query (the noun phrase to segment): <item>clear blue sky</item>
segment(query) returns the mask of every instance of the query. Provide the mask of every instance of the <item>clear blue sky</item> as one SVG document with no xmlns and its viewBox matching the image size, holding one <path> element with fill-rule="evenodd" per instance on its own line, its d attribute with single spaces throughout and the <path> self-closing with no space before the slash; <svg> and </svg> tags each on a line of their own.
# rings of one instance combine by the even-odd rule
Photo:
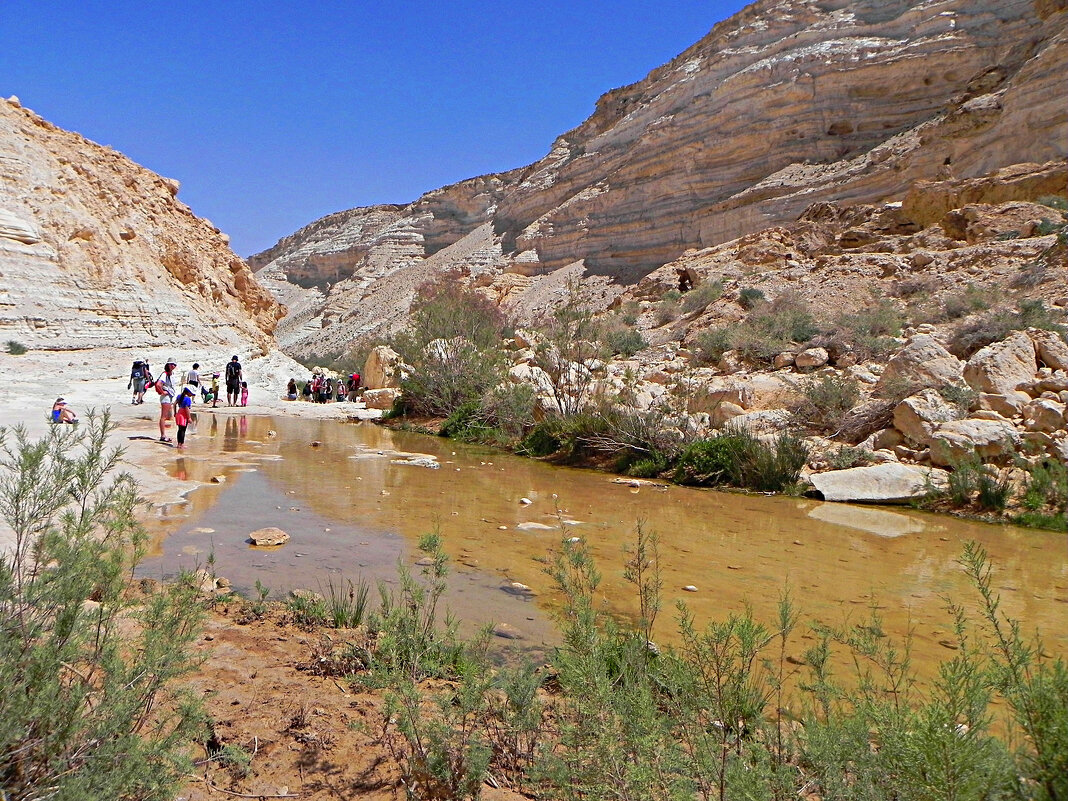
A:
<svg viewBox="0 0 1068 801">
<path fill-rule="evenodd" d="M 584 0 L 494 3 L 477 0 L 370 2 L 235 0 L 0 0 L 0 94 L 12 95 L 53 123 L 111 146 L 154 171 L 182 182 L 180 198 L 231 236 L 233 249 L 247 257 L 324 214 L 360 205 L 412 201 L 425 191 L 476 175 L 523 166 L 545 155 L 555 137 L 585 120 L 603 92 L 638 80 L 697 41 L 717 22 L 743 7 L 741 0 L 651 2 Z"/>
</svg>

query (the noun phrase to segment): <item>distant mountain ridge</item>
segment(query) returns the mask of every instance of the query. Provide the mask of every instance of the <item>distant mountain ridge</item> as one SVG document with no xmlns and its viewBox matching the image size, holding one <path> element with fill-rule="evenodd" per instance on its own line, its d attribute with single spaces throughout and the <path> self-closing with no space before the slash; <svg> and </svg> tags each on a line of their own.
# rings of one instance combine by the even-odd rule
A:
<svg viewBox="0 0 1068 801">
<path fill-rule="evenodd" d="M 1063 103 L 1063 75 L 1068 74 L 1065 0 L 998 0 L 980 7 L 962 0 L 761 0 L 716 26 L 703 39 L 635 84 L 607 92 L 586 121 L 558 138 L 545 158 L 525 168 L 463 181 L 428 193 L 409 205 L 352 209 L 316 221 L 249 261 L 265 285 L 291 308 L 276 332 L 283 346 L 298 354 L 336 350 L 360 335 L 402 323 L 415 285 L 441 269 L 458 269 L 525 317 L 541 313 L 568 276 L 582 276 L 607 298 L 690 249 L 713 246 L 761 229 L 793 221 L 814 201 L 869 203 L 900 199 L 916 180 L 984 175 L 1008 164 L 1061 160 L 1068 156 L 1068 104 Z"/>
</svg>

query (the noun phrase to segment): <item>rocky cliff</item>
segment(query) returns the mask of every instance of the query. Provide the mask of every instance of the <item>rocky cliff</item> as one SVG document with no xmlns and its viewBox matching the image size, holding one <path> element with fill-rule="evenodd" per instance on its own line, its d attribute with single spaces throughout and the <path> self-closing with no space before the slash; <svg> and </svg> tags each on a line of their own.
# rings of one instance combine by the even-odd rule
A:
<svg viewBox="0 0 1068 801">
<path fill-rule="evenodd" d="M 521 170 L 469 180 L 429 193 L 407 207 L 357 209 L 324 218 L 250 261 L 281 295 L 284 280 L 303 286 L 296 316 L 280 324 L 280 342 L 297 351 L 335 350 L 353 338 L 403 318 L 414 282 L 429 271 L 457 267 L 529 316 L 537 313 L 564 275 L 582 275 L 605 288 L 605 298 L 691 248 L 707 247 L 793 220 L 814 202 L 873 203 L 899 199 L 919 179 L 973 178 L 1013 163 L 1058 160 L 1068 157 L 1068 111 L 1059 88 L 1068 65 L 1065 0 L 1001 0 L 979 5 L 961 0 L 762 0 L 714 27 L 706 37 L 638 83 L 605 94 L 585 123 L 558 138 L 545 158 Z"/>
<path fill-rule="evenodd" d="M 100 345 L 148 347 L 185 343 L 192 345 L 268 345 L 271 330 L 285 311 L 256 281 L 247 265 L 229 249 L 228 238 L 177 198 L 179 183 L 156 175 L 117 152 L 56 127 L 11 99 L 0 105 L 0 340 L 15 340 L 35 349 L 73 349 Z"/>
</svg>

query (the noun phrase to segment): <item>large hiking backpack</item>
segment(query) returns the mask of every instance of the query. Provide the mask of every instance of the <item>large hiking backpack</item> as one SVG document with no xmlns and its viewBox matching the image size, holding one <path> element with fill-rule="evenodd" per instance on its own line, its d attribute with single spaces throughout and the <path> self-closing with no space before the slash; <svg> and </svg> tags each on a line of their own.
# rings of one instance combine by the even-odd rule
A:
<svg viewBox="0 0 1068 801">
<path fill-rule="evenodd" d="M 227 384 L 238 380 L 238 372 L 240 368 L 239 364 L 231 361 L 226 366 L 225 375 Z"/>
<path fill-rule="evenodd" d="M 136 360 L 133 364 L 131 374 L 131 378 L 135 380 L 139 380 L 145 377 L 145 366 L 143 360 Z"/>
</svg>

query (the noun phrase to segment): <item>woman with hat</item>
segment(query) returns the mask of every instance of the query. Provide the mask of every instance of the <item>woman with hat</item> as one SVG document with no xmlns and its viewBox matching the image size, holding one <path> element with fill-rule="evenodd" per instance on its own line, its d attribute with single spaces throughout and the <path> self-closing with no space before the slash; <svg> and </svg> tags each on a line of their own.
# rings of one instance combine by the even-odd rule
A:
<svg viewBox="0 0 1068 801">
<path fill-rule="evenodd" d="M 68 423 L 73 424 L 78 422 L 77 415 L 67 404 L 63 397 L 58 397 L 52 408 L 51 419 L 53 423 Z"/>
<path fill-rule="evenodd" d="M 173 382 L 173 373 L 177 366 L 175 360 L 169 359 L 165 365 L 163 373 L 157 381 L 155 387 L 160 399 L 160 416 L 159 420 L 160 442 L 171 443 L 172 439 L 166 435 L 166 429 L 173 416 L 173 406 L 176 395 L 176 389 Z"/>
</svg>

